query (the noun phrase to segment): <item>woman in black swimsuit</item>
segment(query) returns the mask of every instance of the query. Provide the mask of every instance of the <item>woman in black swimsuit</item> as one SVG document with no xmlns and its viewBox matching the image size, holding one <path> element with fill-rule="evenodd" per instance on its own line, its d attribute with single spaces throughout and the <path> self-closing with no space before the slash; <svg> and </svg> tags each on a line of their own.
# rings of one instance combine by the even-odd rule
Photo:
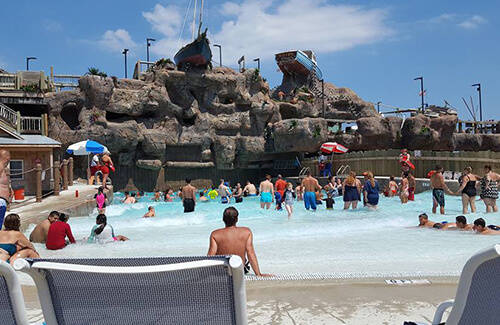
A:
<svg viewBox="0 0 500 325">
<path fill-rule="evenodd" d="M 470 204 L 471 213 L 476 213 L 475 199 L 477 192 L 476 187 L 478 179 L 476 175 L 472 174 L 472 169 L 473 168 L 469 167 L 464 168 L 460 183 L 461 185 L 459 190 L 454 194 L 462 196 L 463 214 L 468 214 L 468 207 Z"/>
<path fill-rule="evenodd" d="M 496 201 L 499 197 L 498 190 L 498 184 L 500 181 L 500 174 L 493 172 L 490 165 L 484 166 L 484 171 L 485 175 L 481 180 L 481 197 L 486 207 L 486 213 L 494 212 L 498 212 L 498 207 Z"/>
</svg>

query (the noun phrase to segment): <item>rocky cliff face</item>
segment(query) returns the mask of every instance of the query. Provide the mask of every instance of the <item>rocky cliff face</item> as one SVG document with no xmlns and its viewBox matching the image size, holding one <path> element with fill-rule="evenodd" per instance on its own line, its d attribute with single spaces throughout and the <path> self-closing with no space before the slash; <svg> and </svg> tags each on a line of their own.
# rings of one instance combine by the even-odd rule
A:
<svg viewBox="0 0 500 325">
<path fill-rule="evenodd" d="M 376 113 L 371 104 L 364 101 L 351 90 L 325 83 L 325 104 L 317 93 L 318 89 L 301 89 L 283 100 L 277 100 L 277 90 L 271 94 L 268 85 L 254 69 L 239 73 L 227 68 L 217 68 L 210 71 L 196 72 L 183 72 L 164 67 L 152 69 L 139 80 L 122 79 L 87 76 L 81 78 L 78 90 L 47 94 L 46 99 L 49 111 L 50 136 L 61 142 L 64 148 L 72 143 L 87 139 L 93 139 L 106 145 L 112 153 L 115 164 L 122 167 L 152 171 L 158 171 L 164 166 L 199 168 L 214 167 L 220 171 L 246 166 L 254 161 L 270 160 L 270 154 L 318 151 L 320 144 L 328 140 L 341 142 L 352 150 L 368 150 L 405 147 L 412 149 L 455 150 L 500 150 L 500 135 L 480 136 L 454 133 L 456 117 L 446 117 L 431 119 L 419 116 L 404 120 L 394 117 L 383 118 Z M 349 119 L 357 122 L 358 130 L 351 134 L 332 133 L 328 131 L 327 120 L 323 119 L 323 106 L 326 119 Z"/>
</svg>

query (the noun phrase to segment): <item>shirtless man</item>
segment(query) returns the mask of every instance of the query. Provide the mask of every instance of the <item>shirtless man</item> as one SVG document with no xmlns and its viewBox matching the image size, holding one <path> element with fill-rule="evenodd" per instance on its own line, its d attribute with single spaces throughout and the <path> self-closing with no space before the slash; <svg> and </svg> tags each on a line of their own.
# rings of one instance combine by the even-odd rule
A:
<svg viewBox="0 0 500 325">
<path fill-rule="evenodd" d="M 409 185 L 408 174 L 403 172 L 399 189 L 401 203 L 404 204 L 408 202 L 409 198 Z"/>
<path fill-rule="evenodd" d="M 0 229 L 3 224 L 4 217 L 8 206 L 12 200 L 13 195 L 13 191 L 11 187 L 10 180 L 9 170 L 10 158 L 10 153 L 6 150 L 0 150 Z"/>
<path fill-rule="evenodd" d="M 489 228 L 489 225 L 487 228 L 486 225 L 485 221 L 483 218 L 479 218 L 474 221 L 473 231 L 474 230 L 477 234 L 484 235 L 500 235 L 500 231 L 494 230 Z"/>
<path fill-rule="evenodd" d="M 148 218 L 155 217 L 155 211 L 154 207 L 150 206 L 148 208 L 148 212 L 142 217 L 144 218 Z"/>
<path fill-rule="evenodd" d="M 233 207 L 229 207 L 224 210 L 223 216 L 223 220 L 225 224 L 225 228 L 218 229 L 212 232 L 210 238 L 210 244 L 207 256 L 220 255 L 236 255 L 240 256 L 244 264 L 245 273 L 248 273 L 250 268 L 249 263 L 257 276 L 270 276 L 267 274 L 261 274 L 259 267 L 257 257 L 254 250 L 253 243 L 253 236 L 251 230 L 246 227 L 240 227 L 236 226 L 238 219 L 238 211 Z"/>
<path fill-rule="evenodd" d="M 424 213 L 419 215 L 419 223 L 418 227 L 429 228 L 433 228 L 435 224 L 435 222 L 428 220 L 428 218 L 427 214 Z"/>
<path fill-rule="evenodd" d="M 304 191 L 303 198 L 306 210 L 313 209 L 311 210 L 316 211 L 316 196 L 315 192 L 318 190 L 321 191 L 321 187 L 318 182 L 315 178 L 311 176 L 311 172 L 309 170 L 306 174 L 306 178 L 302 181 L 301 185 Z"/>
<path fill-rule="evenodd" d="M 257 191 L 255 185 L 253 184 L 249 181 L 247 181 L 246 184 L 245 188 L 244 186 L 243 193 L 244 193 L 248 196 L 255 196 L 257 195 Z"/>
<path fill-rule="evenodd" d="M 430 179 L 432 191 L 433 199 L 433 205 L 432 212 L 436 214 L 437 206 L 439 205 L 441 214 L 445 214 L 445 191 L 450 194 L 451 192 L 445 183 L 445 181 L 442 173 L 444 169 L 440 166 L 436 166 L 435 171 L 432 175 Z"/>
<path fill-rule="evenodd" d="M 452 230 L 456 229 L 466 231 L 472 231 L 473 229 L 473 225 L 471 224 L 467 224 L 467 220 L 465 216 L 457 216 L 456 218 L 456 222 L 454 223 L 445 223 L 442 229 L 445 230 Z"/>
<path fill-rule="evenodd" d="M 230 198 L 231 192 L 229 188 L 228 183 L 223 180 L 225 179 L 221 179 L 221 182 L 218 189 L 218 192 L 221 199 L 221 203 L 223 204 L 227 204 L 230 202 Z"/>
<path fill-rule="evenodd" d="M 189 183 L 191 183 L 191 179 L 187 178 L 184 180 L 186 181 L 186 185 L 182 188 L 181 193 L 182 191 L 182 200 L 184 208 L 184 213 L 186 213 L 193 212 L 195 208 L 196 197 L 195 192 L 196 192 L 196 188 Z"/>
<path fill-rule="evenodd" d="M 262 209 L 267 208 L 265 209 L 270 209 L 271 204 L 274 200 L 274 187 L 271 181 L 271 177 L 270 175 L 266 175 L 266 179 L 260 183 L 259 191 L 260 193 L 260 205 Z"/>
<path fill-rule="evenodd" d="M 30 234 L 30 241 L 36 243 L 45 243 L 47 238 L 48 230 L 49 232 L 50 225 L 59 219 L 59 212 L 55 211 L 53 211 L 49 214 L 48 218 L 39 223 Z"/>
</svg>

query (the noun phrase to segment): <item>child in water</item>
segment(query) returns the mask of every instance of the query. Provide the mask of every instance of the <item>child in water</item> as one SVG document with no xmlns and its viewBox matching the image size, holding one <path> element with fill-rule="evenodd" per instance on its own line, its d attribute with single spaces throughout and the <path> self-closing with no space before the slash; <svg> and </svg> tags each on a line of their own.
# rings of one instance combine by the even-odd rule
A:
<svg viewBox="0 0 500 325">
<path fill-rule="evenodd" d="M 207 197 L 204 196 L 204 192 L 202 190 L 199 194 L 199 198 L 200 202 L 208 202 L 208 201 Z"/>
<path fill-rule="evenodd" d="M 275 193 L 276 209 L 276 210 L 281 211 L 282 209 L 282 198 L 280 193 L 276 191 Z"/>
<path fill-rule="evenodd" d="M 329 210 L 333 210 L 333 207 L 335 202 L 333 198 L 333 191 L 328 191 L 327 196 L 328 197 L 323 200 L 326 202 L 326 209 Z"/>
<path fill-rule="evenodd" d="M 296 200 L 296 195 L 293 189 L 293 187 L 292 183 L 288 183 L 287 186 L 287 187 L 284 193 L 284 198 L 285 208 L 288 214 L 288 218 L 290 218 L 292 216 L 293 210 L 293 205 L 295 198 Z"/>
</svg>

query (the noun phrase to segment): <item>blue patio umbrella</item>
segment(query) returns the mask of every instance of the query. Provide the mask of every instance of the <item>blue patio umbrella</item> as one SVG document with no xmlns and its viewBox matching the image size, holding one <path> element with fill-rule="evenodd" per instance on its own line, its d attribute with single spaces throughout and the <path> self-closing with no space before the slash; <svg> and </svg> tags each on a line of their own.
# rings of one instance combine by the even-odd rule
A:
<svg viewBox="0 0 500 325">
<path fill-rule="evenodd" d="M 95 141 L 89 140 L 85 140 L 87 141 L 83 141 L 70 145 L 67 149 L 68 154 L 79 155 L 100 154 L 108 151 L 107 147 Z"/>
</svg>

